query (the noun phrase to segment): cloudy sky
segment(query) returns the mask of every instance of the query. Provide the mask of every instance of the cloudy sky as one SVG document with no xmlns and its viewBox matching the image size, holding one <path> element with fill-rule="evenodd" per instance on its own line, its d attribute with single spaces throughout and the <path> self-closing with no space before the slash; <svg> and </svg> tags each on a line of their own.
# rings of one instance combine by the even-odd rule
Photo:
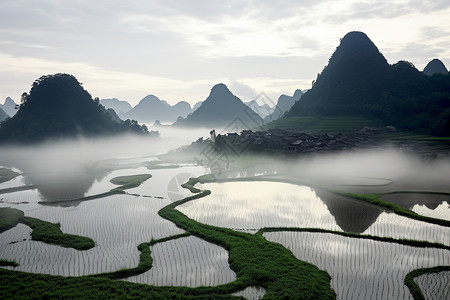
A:
<svg viewBox="0 0 450 300">
<path fill-rule="evenodd" d="M 173 104 L 181 100 L 193 103 L 206 98 L 212 86 L 220 82 L 227 84 L 231 91 L 245 100 L 250 100 L 263 91 L 275 100 L 282 93 L 292 95 L 295 89 L 309 89 L 312 81 L 327 63 L 342 37 L 349 31 L 358 30 L 366 33 L 391 63 L 401 60 L 411 61 L 420 70 L 433 58 L 438 57 L 450 68 L 450 0 L 406 0 L 374 1 L 350 0 L 279 0 L 230 1 L 198 0 L 125 1 L 121 0 L 0 0 L 0 102 L 9 96 L 18 101 L 22 92 L 29 91 L 32 82 L 42 75 L 61 72 L 74 74 L 93 97 L 123 99 L 134 105 L 147 94 L 153 94 Z"/>
</svg>

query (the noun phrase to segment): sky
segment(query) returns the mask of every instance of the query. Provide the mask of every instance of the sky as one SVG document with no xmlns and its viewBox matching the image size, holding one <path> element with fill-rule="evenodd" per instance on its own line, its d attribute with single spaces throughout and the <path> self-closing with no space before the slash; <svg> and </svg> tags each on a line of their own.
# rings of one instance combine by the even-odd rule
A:
<svg viewBox="0 0 450 300">
<path fill-rule="evenodd" d="M 364 31 L 392 65 L 400 60 L 410 61 L 421 71 L 432 58 L 440 58 L 449 69 L 450 65 L 450 0 L 406 0 L 374 1 L 350 0 L 257 0 L 253 1 L 223 0 L 153 0 L 140 1 L 108 0 L 0 0 L 0 103 L 9 96 L 19 103 L 21 93 L 29 91 L 34 80 L 43 75 L 62 73 L 72 73 L 93 97 L 124 99 L 134 106 L 148 94 L 153 94 L 171 104 L 183 100 L 193 104 L 206 98 L 214 85 L 221 82 L 226 84 L 233 93 L 246 102 L 258 97 L 270 104 L 275 104 L 280 94 L 292 95 L 296 89 L 310 89 L 312 81 L 323 69 L 344 35 L 351 31 Z M 264 92 L 267 97 L 259 97 Z"/>
</svg>

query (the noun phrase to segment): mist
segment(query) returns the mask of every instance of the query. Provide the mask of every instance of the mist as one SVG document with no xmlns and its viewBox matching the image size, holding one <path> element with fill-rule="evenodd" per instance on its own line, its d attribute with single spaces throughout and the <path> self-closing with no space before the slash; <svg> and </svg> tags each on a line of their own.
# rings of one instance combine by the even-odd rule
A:
<svg viewBox="0 0 450 300">
<path fill-rule="evenodd" d="M 445 158 L 426 160 L 414 153 L 406 153 L 394 148 L 387 147 L 374 149 L 328 154 L 313 155 L 306 158 L 300 158 L 281 163 L 280 170 L 292 176 L 314 184 L 338 186 L 345 189 L 354 190 L 366 188 L 382 190 L 400 190 L 404 189 L 419 190 L 433 189 L 443 191 L 450 191 L 450 158 Z"/>
<path fill-rule="evenodd" d="M 0 148 L 0 166 L 12 168 L 23 175 L 23 184 L 38 186 L 40 194 L 46 199 L 74 199 L 83 197 L 95 180 L 100 180 L 108 174 L 112 169 L 123 168 L 138 168 L 142 162 L 156 160 L 156 156 L 190 143 L 205 134 L 210 135 L 208 130 L 184 130 L 168 128 L 160 128 L 160 138 L 131 135 L 122 135 L 113 137 L 95 138 L 81 138 L 45 142 L 40 144 L 21 146 L 4 146 Z"/>
<path fill-rule="evenodd" d="M 189 145 L 200 137 L 208 138 L 210 129 L 183 129 L 163 126 L 157 128 L 160 133 L 160 138 L 153 138 L 131 135 L 92 139 L 82 138 L 46 142 L 39 145 L 0 147 L 0 165 L 15 169 L 23 173 L 25 184 L 37 185 L 44 198 L 82 198 L 95 180 L 100 180 L 115 168 L 136 168 L 142 166 L 143 162 L 155 160 L 157 155 L 166 153 L 185 145 Z M 231 163 L 228 167 L 228 177 L 239 176 L 249 176 L 276 173 L 285 178 L 294 179 L 315 185 L 334 186 L 340 190 L 363 192 L 368 188 L 373 192 L 401 190 L 433 190 L 450 192 L 450 160 L 446 158 L 431 160 L 424 160 L 419 155 L 403 152 L 397 149 L 387 147 L 365 150 L 325 154 L 312 154 L 295 158 L 289 157 L 283 158 L 246 152 L 238 159 L 242 161 L 258 158 L 254 164 L 243 168 L 238 164 Z M 192 152 L 188 154 L 192 161 L 200 154 Z"/>
</svg>

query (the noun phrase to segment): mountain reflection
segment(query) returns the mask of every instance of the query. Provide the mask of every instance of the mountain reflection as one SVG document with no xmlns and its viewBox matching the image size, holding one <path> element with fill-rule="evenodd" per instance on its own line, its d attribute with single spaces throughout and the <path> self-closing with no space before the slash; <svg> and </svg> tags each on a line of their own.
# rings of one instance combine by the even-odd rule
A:
<svg viewBox="0 0 450 300">
<path fill-rule="evenodd" d="M 362 233 L 374 223 L 382 211 L 382 210 L 371 205 L 363 203 L 319 189 L 315 190 L 316 194 L 327 207 L 329 211 L 334 218 L 338 226 L 343 230 L 347 232 Z"/>
<path fill-rule="evenodd" d="M 446 201 L 450 203 L 450 195 L 440 194 L 415 193 L 414 193 L 394 193 L 396 194 L 385 195 L 381 197 L 384 200 L 398 205 L 404 208 L 408 209 L 412 209 L 416 205 L 423 205 L 432 210 L 436 209 L 439 205 Z"/>
</svg>

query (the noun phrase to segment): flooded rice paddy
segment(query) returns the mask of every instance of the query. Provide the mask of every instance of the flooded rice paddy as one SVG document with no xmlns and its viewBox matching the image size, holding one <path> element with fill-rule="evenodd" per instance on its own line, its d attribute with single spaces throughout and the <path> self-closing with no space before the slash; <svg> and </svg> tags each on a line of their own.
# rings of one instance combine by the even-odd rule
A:
<svg viewBox="0 0 450 300">
<path fill-rule="evenodd" d="M 162 164 L 155 168 L 147 168 L 145 164 L 156 159 L 149 157 L 106 160 L 88 167 L 67 177 L 50 171 L 43 174 L 37 172 L 25 173 L 0 184 L 0 190 L 33 185 L 32 189 L 0 194 L 0 207 L 10 207 L 22 210 L 26 216 L 60 224 L 63 232 L 92 238 L 97 246 L 84 252 L 31 240 L 29 226 L 20 224 L 0 234 L 0 259 L 16 261 L 21 265 L 13 269 L 27 272 L 71 276 L 78 276 L 115 271 L 138 266 L 140 253 L 136 247 L 141 243 L 185 232 L 159 216 L 157 211 L 173 202 L 193 194 L 180 186 L 190 178 L 210 173 L 207 168 L 187 164 L 174 167 L 170 164 Z M 177 207 L 179 211 L 202 223 L 253 233 L 264 227 L 285 227 L 318 228 L 387 237 L 435 242 L 450 246 L 450 229 L 446 227 L 409 219 L 372 205 L 334 194 L 325 190 L 302 185 L 270 181 L 208 183 L 197 186 L 212 192 L 209 196 L 191 201 Z M 297 258 L 311 263 L 328 272 L 332 278 L 331 284 L 340 299 L 410 299 L 411 295 L 403 282 L 405 275 L 414 269 L 450 264 L 450 251 L 431 248 L 418 248 L 384 242 L 351 238 L 325 233 L 291 232 L 265 232 L 264 238 L 281 244 L 292 251 Z M 151 245 L 153 266 L 149 271 L 123 279 L 132 282 L 163 286 L 187 286 L 191 287 L 220 285 L 236 280 L 236 275 L 229 267 L 227 250 L 193 236 L 189 236 Z M 381 196 L 383 200 L 394 203 L 424 216 L 450 220 L 450 196 L 444 194 L 398 193 Z M 392 191 L 395 185 L 391 179 L 350 176 L 341 176 L 339 182 L 334 181 L 336 189 L 346 190 L 354 186 L 368 192 L 375 190 L 379 192 Z M 429 299 L 444 299 L 449 293 L 449 271 L 419 276 L 415 280 Z M 109 196 L 85 201 L 80 198 L 101 194 L 118 187 L 110 181 L 115 177 L 151 173 L 150 178 L 137 187 L 127 189 L 126 194 Z M 250 299 L 260 299 L 265 295 L 265 288 L 251 286 L 233 294 Z M 277 173 L 272 170 L 263 171 L 256 169 L 248 172 L 236 173 L 236 177 L 270 176 Z M 79 200 L 42 205 L 41 201 L 75 200 Z"/>
<path fill-rule="evenodd" d="M 213 286 L 230 282 L 236 279 L 236 274 L 229 268 L 228 261 L 228 253 L 225 249 L 195 237 L 191 236 L 156 244 L 151 247 L 153 259 L 153 267 L 148 271 L 142 274 L 128 278 L 127 281 L 162 286 L 187 286 L 191 287 L 204 286 Z"/>
<path fill-rule="evenodd" d="M 239 230 L 248 231 L 255 230 L 265 227 L 294 227 L 321 228 L 330 230 L 354 232 L 384 237 L 390 237 L 402 239 L 414 239 L 442 243 L 450 247 L 450 231 L 447 227 L 426 223 L 384 211 L 377 207 L 320 190 L 316 190 L 309 187 L 279 182 L 250 181 L 246 182 L 204 183 L 201 188 L 212 190 L 211 195 L 179 206 L 179 210 L 188 216 L 202 223 Z"/>
<path fill-rule="evenodd" d="M 415 269 L 450 264 L 450 254 L 448 250 L 410 247 L 402 245 L 383 242 L 345 237 L 324 233 L 292 232 L 271 232 L 263 234 L 267 239 L 281 244 L 291 250 L 297 258 L 311 263 L 328 272 L 332 278 L 331 284 L 340 299 L 412 299 L 411 294 L 403 282 L 406 274 Z M 441 288 L 436 285 L 428 288 L 432 289 Z"/>
</svg>

